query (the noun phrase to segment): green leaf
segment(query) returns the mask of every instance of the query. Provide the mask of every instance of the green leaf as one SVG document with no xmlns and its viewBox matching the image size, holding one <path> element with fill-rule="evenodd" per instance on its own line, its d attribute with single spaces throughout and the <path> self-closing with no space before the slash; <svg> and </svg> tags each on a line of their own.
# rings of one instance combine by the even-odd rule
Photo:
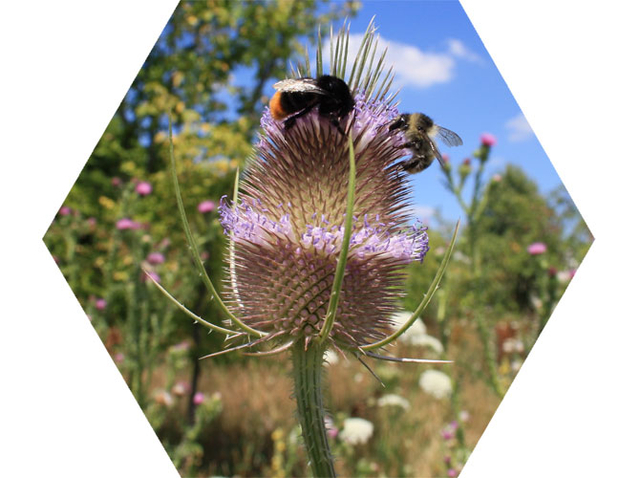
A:
<svg viewBox="0 0 640 478">
<path fill-rule="evenodd" d="M 215 303 L 219 306 L 226 318 L 230 319 L 237 326 L 251 335 L 262 336 L 266 334 L 250 327 L 245 324 L 231 313 L 220 297 L 207 273 L 200 257 L 200 254 L 190 228 L 186 215 L 182 198 L 176 169 L 176 165 L 173 147 L 172 128 L 171 118 L 169 120 L 170 157 L 171 161 L 171 172 L 180 216 L 191 254 L 201 278 Z"/>
<path fill-rule="evenodd" d="M 355 202 L 355 194 L 356 172 L 355 157 L 352 138 L 350 136 L 349 141 L 349 177 L 347 199 L 347 206 L 344 227 L 344 231 L 341 250 L 336 268 L 336 271 L 329 304 L 326 317 L 320 335 L 320 343 L 324 342 L 329 335 L 335 320 L 339 298 L 346 267 L 347 259 L 352 231 L 354 206 Z"/>
</svg>

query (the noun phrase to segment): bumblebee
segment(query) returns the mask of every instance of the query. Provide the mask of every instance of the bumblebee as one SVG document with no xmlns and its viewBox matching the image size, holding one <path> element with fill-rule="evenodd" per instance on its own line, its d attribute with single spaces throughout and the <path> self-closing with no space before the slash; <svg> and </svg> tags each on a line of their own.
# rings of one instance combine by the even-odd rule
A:
<svg viewBox="0 0 640 478">
<path fill-rule="evenodd" d="M 441 165 L 445 165 L 442 156 L 435 143 L 435 138 L 442 140 L 447 146 L 457 146 L 462 145 L 462 140 L 456 133 L 438 125 L 429 117 L 421 113 L 415 113 L 411 114 L 403 114 L 394 119 L 389 126 L 389 131 L 398 129 L 404 132 L 407 142 L 400 147 L 412 150 L 412 157 L 402 162 L 401 165 L 403 169 L 412 174 L 418 173 L 429 167 L 433 162 L 437 158 Z"/>
<path fill-rule="evenodd" d="M 311 78 L 285 79 L 274 84 L 276 92 L 270 101 L 269 106 L 272 117 L 277 120 L 284 120 L 285 129 L 290 129 L 294 125 L 296 120 L 310 112 L 317 105 L 319 115 L 326 118 L 344 135 L 344 132 L 340 125 L 340 120 L 348 115 L 354 108 L 355 102 L 348 86 L 342 79 L 328 75 L 324 75 L 315 79 Z"/>
</svg>

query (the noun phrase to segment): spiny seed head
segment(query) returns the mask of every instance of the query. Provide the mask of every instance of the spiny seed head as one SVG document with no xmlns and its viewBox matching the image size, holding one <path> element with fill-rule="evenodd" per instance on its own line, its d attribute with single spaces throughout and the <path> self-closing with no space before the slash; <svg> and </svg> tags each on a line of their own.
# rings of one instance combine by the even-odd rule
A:
<svg viewBox="0 0 640 478">
<path fill-rule="evenodd" d="M 236 205 L 223 198 L 219 209 L 223 226 L 233 242 L 230 259 L 231 279 L 227 292 L 235 310 L 247 325 L 290 340 L 304 337 L 308 340 L 319 333 L 325 320 L 343 237 L 349 175 L 349 135 L 353 140 L 357 175 L 353 225 L 346 268 L 335 321 L 329 338 L 335 344 L 349 348 L 370 343 L 383 337 L 397 308 L 404 278 L 403 267 L 413 260 L 422 260 L 428 249 L 427 229 L 420 225 L 408 226 L 409 215 L 408 200 L 410 192 L 406 173 L 397 164 L 403 154 L 401 134 L 387 128 L 399 112 L 385 101 L 365 100 L 364 94 L 355 94 L 356 107 L 342 122 L 346 135 L 341 134 L 331 122 L 313 110 L 297 120 L 293 127 L 285 130 L 282 123 L 274 120 L 267 108 L 262 118 L 263 133 L 257 146 L 255 157 L 247 169 Z"/>
</svg>

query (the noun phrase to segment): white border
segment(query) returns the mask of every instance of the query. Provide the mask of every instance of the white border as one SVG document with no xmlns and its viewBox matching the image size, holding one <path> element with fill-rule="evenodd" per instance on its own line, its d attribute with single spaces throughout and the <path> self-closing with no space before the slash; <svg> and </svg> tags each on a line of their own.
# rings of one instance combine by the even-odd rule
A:
<svg viewBox="0 0 640 478">
<path fill-rule="evenodd" d="M 41 240 L 50 223 L 175 7 L 176 0 L 149 0 L 133 2 L 31 1 L 3 5 L 0 16 L 2 54 L 1 93 L 2 169 L 1 177 L 2 237 L 0 265 L 2 284 L 0 344 L 1 389 L 0 396 L 0 476 L 129 477 L 175 477 L 179 475 Z"/>
<path fill-rule="evenodd" d="M 639 470 L 634 461 L 640 425 L 637 384 L 640 334 L 635 299 L 638 293 L 637 211 L 638 154 L 633 139 L 637 137 L 639 104 L 637 58 L 639 12 L 629 2 L 565 2 L 464 0 L 463 5 L 564 182 L 596 236 L 596 242 L 464 470 L 463 477 L 628 476 Z M 4 7 L 0 15 L 3 72 L 1 76 L 2 196 L 0 347 L 3 386 L 0 395 L 0 476 L 129 477 L 178 475 L 40 239 L 175 6 L 175 0 L 124 2 L 30 2 Z"/>
<path fill-rule="evenodd" d="M 638 226 L 638 156 L 637 149 L 640 75 L 637 62 L 640 31 L 637 27 L 639 8 L 631 2 L 509 1 L 463 0 L 463 6 L 561 178 L 597 239 L 464 469 L 461 477 L 574 477 L 638 476 L 636 455 L 640 423 L 638 377 L 640 328 L 636 303 L 640 282 L 636 279 L 639 263 L 637 250 Z"/>
</svg>

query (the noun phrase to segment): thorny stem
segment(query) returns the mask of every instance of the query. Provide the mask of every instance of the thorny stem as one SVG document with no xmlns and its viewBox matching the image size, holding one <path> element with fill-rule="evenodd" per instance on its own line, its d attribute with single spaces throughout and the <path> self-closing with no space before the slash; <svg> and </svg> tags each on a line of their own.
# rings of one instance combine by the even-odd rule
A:
<svg viewBox="0 0 640 478">
<path fill-rule="evenodd" d="M 309 459 L 311 472 L 314 477 L 335 477 L 336 475 L 327 437 L 324 419 L 325 415 L 323 404 L 322 373 L 323 356 L 325 348 L 316 341 L 312 342 L 305 351 L 304 340 L 299 340 L 293 348 L 294 396 L 297 403 L 297 414 L 302 430 L 302 435 Z"/>
<path fill-rule="evenodd" d="M 476 291 L 480 284 L 481 275 L 480 260 L 477 249 L 477 223 L 487 204 L 486 189 L 481 187 L 482 177 L 486 161 L 481 161 L 474 177 L 473 194 L 469 205 L 465 202 L 461 194 L 462 182 L 456 187 L 450 172 L 445 172 L 449 189 L 453 192 L 467 217 L 467 240 L 471 262 L 472 276 Z M 488 325 L 484 312 L 480 311 L 475 317 L 483 349 L 484 361 L 489 371 L 489 384 L 494 392 L 501 398 L 505 395 L 498 376 L 497 363 Z"/>
<path fill-rule="evenodd" d="M 501 398 L 505 395 L 501 385 L 498 375 L 496 357 L 492 346 L 492 342 L 489 333 L 489 329 L 485 319 L 484 313 L 480 312 L 476 317 L 476 321 L 482 344 L 483 344 L 484 358 L 489 370 L 489 378 L 491 387 L 497 395 Z"/>
</svg>

